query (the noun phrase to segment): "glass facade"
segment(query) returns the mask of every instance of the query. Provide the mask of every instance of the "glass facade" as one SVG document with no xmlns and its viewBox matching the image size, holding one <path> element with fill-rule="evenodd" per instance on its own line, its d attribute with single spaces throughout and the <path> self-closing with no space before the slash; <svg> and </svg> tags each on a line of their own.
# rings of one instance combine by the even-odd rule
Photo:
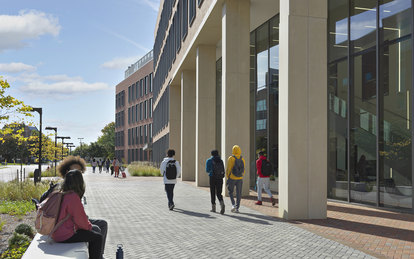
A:
<svg viewBox="0 0 414 259">
<path fill-rule="evenodd" d="M 251 154 L 255 154 L 251 158 L 251 180 L 251 186 L 255 185 L 256 170 L 255 161 L 258 157 L 259 152 L 264 152 L 275 169 L 273 173 L 276 177 L 278 173 L 278 95 L 279 59 L 279 16 L 275 16 L 252 32 L 250 39 L 250 79 L 251 121 L 255 122 L 251 129 L 254 133 L 251 140 Z"/>
<path fill-rule="evenodd" d="M 328 33 L 328 198 L 386 207 L 413 210 L 412 160 L 412 93 L 412 11 L 411 0 L 329 0 Z"/>
</svg>

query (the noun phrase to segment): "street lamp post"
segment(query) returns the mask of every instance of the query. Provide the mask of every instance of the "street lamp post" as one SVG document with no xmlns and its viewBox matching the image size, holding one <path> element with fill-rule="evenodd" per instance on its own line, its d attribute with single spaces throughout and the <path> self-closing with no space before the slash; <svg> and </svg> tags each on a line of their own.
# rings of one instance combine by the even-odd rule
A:
<svg viewBox="0 0 414 259">
<path fill-rule="evenodd" d="M 35 174 L 34 180 L 35 184 L 37 181 L 40 181 L 41 175 L 41 169 L 42 151 L 42 108 L 32 108 L 32 111 L 38 112 L 40 116 L 40 123 L 39 140 L 39 157 L 38 168 L 39 172 L 38 179 L 35 178 L 37 178 Z"/>
<path fill-rule="evenodd" d="M 70 148 L 73 144 L 74 143 L 64 143 L 66 144 L 68 149 L 69 149 L 68 151 L 68 155 L 70 155 Z"/>
<path fill-rule="evenodd" d="M 55 177 L 56 175 L 57 159 L 57 149 L 56 151 L 57 147 L 57 127 L 47 127 L 44 129 L 49 130 L 54 130 L 55 132 L 55 153 L 54 157 L 55 169 Z"/>
<path fill-rule="evenodd" d="M 82 140 L 85 138 L 81 137 L 83 138 L 78 138 L 80 143 L 80 157 L 82 157 Z"/>
<path fill-rule="evenodd" d="M 63 159 L 63 150 L 64 146 L 65 142 L 64 144 L 64 139 L 70 139 L 70 137 L 57 136 L 58 139 L 59 137 L 62 141 L 62 151 L 61 156 L 62 154 L 62 161 Z"/>
</svg>

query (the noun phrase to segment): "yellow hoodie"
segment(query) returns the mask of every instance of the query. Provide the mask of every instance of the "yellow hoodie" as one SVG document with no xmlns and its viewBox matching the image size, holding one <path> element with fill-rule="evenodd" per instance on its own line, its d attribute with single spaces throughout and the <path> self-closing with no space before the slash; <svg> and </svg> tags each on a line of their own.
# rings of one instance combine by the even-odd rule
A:
<svg viewBox="0 0 414 259">
<path fill-rule="evenodd" d="M 245 169 L 243 172 L 243 176 L 239 177 L 237 177 L 232 174 L 232 170 L 234 166 L 235 162 L 235 158 L 233 156 L 234 156 L 239 159 L 241 156 L 241 150 L 239 146 L 238 145 L 234 145 L 232 149 L 232 153 L 233 155 L 228 158 L 227 165 L 226 175 L 227 179 L 231 178 L 229 179 L 239 180 L 243 179 L 244 173 L 245 175 Z M 245 168 L 245 161 L 243 157 L 242 160 Z"/>
</svg>

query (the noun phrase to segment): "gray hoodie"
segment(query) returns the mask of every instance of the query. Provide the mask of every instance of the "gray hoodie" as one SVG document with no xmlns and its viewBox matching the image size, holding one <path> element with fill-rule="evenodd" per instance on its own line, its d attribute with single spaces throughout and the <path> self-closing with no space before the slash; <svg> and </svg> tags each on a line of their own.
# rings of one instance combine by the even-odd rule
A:
<svg viewBox="0 0 414 259">
<path fill-rule="evenodd" d="M 161 163 L 160 167 L 160 171 L 163 176 L 164 184 L 175 184 L 177 183 L 177 179 L 167 179 L 165 174 L 167 162 L 171 160 L 174 160 L 174 158 L 170 157 L 165 157 Z M 181 169 L 180 165 L 178 161 L 175 162 L 175 163 L 177 171 L 177 177 L 178 179 L 181 175 Z"/>
</svg>

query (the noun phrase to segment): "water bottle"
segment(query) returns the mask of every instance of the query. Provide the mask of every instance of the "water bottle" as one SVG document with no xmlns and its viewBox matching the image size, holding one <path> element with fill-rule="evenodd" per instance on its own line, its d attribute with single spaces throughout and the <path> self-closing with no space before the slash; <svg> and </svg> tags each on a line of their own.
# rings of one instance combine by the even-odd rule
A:
<svg viewBox="0 0 414 259">
<path fill-rule="evenodd" d="M 86 205 L 87 203 L 85 195 L 83 198 L 83 204 Z"/>
<path fill-rule="evenodd" d="M 116 259 L 122 259 L 124 258 L 123 253 L 123 246 L 122 244 L 118 244 L 117 246 L 118 248 L 116 252 Z"/>
</svg>

